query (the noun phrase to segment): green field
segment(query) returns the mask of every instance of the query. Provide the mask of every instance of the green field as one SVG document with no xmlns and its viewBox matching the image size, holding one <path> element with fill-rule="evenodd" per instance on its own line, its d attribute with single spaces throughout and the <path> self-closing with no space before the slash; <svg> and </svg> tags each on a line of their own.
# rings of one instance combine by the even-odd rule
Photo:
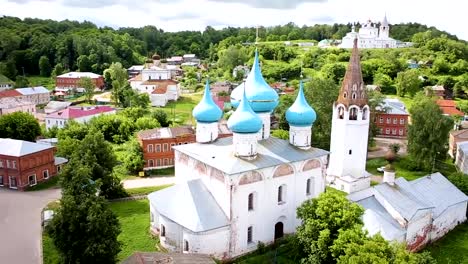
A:
<svg viewBox="0 0 468 264">
<path fill-rule="evenodd" d="M 121 232 L 118 238 L 122 243 L 121 251 L 118 256 L 119 262 L 131 255 L 136 251 L 157 251 L 159 242 L 157 238 L 153 238 L 150 234 L 149 229 L 150 224 L 149 207 L 149 202 L 146 200 L 139 200 L 110 203 L 110 208 L 115 212 L 121 225 Z M 44 264 L 54 264 L 59 263 L 59 255 L 51 239 L 45 234 L 43 234 L 43 252 Z"/>
<path fill-rule="evenodd" d="M 431 172 L 427 171 L 415 171 L 409 170 L 403 166 L 403 163 L 406 162 L 407 157 L 401 157 L 393 163 L 396 171 L 396 177 L 402 177 L 409 181 L 422 177 L 429 174 Z M 369 159 L 367 162 L 366 166 L 366 170 L 373 175 L 382 176 L 383 174 L 382 172 L 378 172 L 376 168 L 384 166 L 388 163 L 387 162 L 384 158 L 376 158 L 374 159 Z"/>
<path fill-rule="evenodd" d="M 167 113 L 169 121 L 175 120 L 175 123 L 182 124 L 193 125 L 192 118 L 192 113 L 193 109 L 198 103 L 201 99 L 202 95 L 201 93 L 195 93 L 197 94 L 184 95 L 180 97 L 178 101 L 174 102 L 170 102 L 164 107 L 160 109 Z"/>
<path fill-rule="evenodd" d="M 49 90 L 53 90 L 55 87 L 55 81 L 54 79 L 50 77 L 32 76 L 28 76 L 27 78 L 29 81 L 31 86 L 43 86 Z"/>
<path fill-rule="evenodd" d="M 153 186 L 136 188 L 126 189 L 126 191 L 129 195 L 133 196 L 140 195 L 146 195 L 159 190 L 172 186 L 172 184 L 169 184 L 167 185 Z"/>
<path fill-rule="evenodd" d="M 457 227 L 440 240 L 427 247 L 425 250 L 430 252 L 432 256 L 436 259 L 438 263 L 443 264 L 468 264 L 468 223 L 465 222 Z"/>
</svg>

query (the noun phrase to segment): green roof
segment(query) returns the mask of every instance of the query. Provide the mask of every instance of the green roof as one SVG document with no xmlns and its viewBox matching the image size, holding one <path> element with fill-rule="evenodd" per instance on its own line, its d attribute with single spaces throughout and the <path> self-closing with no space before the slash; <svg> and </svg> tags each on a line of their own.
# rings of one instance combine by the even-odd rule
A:
<svg viewBox="0 0 468 264">
<path fill-rule="evenodd" d="M 5 76 L 1 74 L 0 75 L 0 83 L 6 83 L 13 84 L 14 82 L 10 80 L 10 79 Z"/>
</svg>

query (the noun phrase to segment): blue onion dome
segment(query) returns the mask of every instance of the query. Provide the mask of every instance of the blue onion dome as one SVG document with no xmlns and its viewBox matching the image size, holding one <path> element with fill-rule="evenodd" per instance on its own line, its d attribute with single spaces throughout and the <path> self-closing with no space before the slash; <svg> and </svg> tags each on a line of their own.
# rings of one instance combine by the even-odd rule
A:
<svg viewBox="0 0 468 264">
<path fill-rule="evenodd" d="M 242 94 L 242 98 L 236 111 L 232 114 L 227 123 L 229 129 L 236 133 L 256 133 L 261 130 L 262 126 L 262 121 L 258 115 L 253 111 L 246 97 L 246 93 L 244 91 Z"/>
<path fill-rule="evenodd" d="M 261 73 L 260 69 L 258 53 L 256 49 L 254 62 L 251 70 L 245 82 L 245 92 L 248 100 L 253 110 L 258 113 L 263 112 L 271 112 L 275 109 L 279 102 L 279 97 L 276 91 L 269 86 L 264 79 Z M 231 103 L 234 107 L 238 107 L 240 99 L 242 98 L 243 89 L 244 84 L 241 84 L 232 91 L 231 96 Z"/>
<path fill-rule="evenodd" d="M 207 79 L 203 97 L 199 103 L 194 108 L 192 113 L 195 118 L 198 122 L 207 123 L 211 123 L 219 121 L 223 115 L 223 111 L 219 108 L 213 100 L 211 96 L 209 82 Z"/>
<path fill-rule="evenodd" d="M 305 98 L 303 90 L 303 83 L 301 79 L 299 91 L 297 97 L 295 101 L 292 105 L 286 112 L 286 118 L 289 124 L 295 126 L 311 126 L 315 122 L 316 118 L 316 113 L 312 107 L 308 104 Z"/>
</svg>

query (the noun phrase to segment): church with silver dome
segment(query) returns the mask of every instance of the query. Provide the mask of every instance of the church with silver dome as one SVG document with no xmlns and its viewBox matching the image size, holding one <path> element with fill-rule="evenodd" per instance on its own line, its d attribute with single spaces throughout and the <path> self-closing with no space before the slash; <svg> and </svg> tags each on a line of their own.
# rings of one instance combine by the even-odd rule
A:
<svg viewBox="0 0 468 264">
<path fill-rule="evenodd" d="M 184 145 L 175 146 L 175 185 L 149 195 L 151 216 L 151 229 L 159 234 L 161 245 L 170 251 L 176 252 L 209 254 L 221 259 L 229 259 L 256 250 L 258 242 L 271 243 L 289 233 L 294 233 L 301 222 L 296 216 L 296 209 L 306 200 L 316 197 L 325 190 L 327 151 L 311 147 L 312 127 L 317 115 L 305 99 L 302 81 L 296 100 L 285 113 L 290 126 L 290 141 L 270 136 L 270 117 L 280 101 L 278 95 L 264 80 L 260 68 L 258 52 L 256 50 L 253 66 L 245 82 L 234 89 L 231 95 L 231 102 L 236 109 L 226 123 L 234 135 L 228 138 L 218 138 L 218 126 L 223 114 L 211 97 L 209 82 L 207 81 L 202 99 L 192 112 L 197 121 L 196 130 L 196 143 Z"/>
</svg>

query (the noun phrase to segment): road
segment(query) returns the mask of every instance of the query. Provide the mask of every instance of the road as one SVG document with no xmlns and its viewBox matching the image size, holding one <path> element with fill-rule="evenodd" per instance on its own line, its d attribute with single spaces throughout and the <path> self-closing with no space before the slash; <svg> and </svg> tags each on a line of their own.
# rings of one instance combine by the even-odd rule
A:
<svg viewBox="0 0 468 264">
<path fill-rule="evenodd" d="M 4 188 L 0 188 L 0 225 L 1 229 L 0 242 L 0 263 L 29 264 L 42 263 L 41 234 L 41 211 L 49 202 L 60 198 L 61 194 L 60 189 L 51 189 L 42 191 L 28 192 L 21 192 Z"/>
<path fill-rule="evenodd" d="M 399 143 L 401 147 L 398 153 L 398 155 L 403 156 L 407 154 L 407 140 L 403 139 L 385 138 L 375 138 L 376 144 L 378 148 L 379 146 L 379 150 L 376 151 L 372 151 L 368 152 L 368 159 L 376 158 L 380 157 L 384 157 L 388 150 L 389 145 L 393 143 Z"/>
</svg>

